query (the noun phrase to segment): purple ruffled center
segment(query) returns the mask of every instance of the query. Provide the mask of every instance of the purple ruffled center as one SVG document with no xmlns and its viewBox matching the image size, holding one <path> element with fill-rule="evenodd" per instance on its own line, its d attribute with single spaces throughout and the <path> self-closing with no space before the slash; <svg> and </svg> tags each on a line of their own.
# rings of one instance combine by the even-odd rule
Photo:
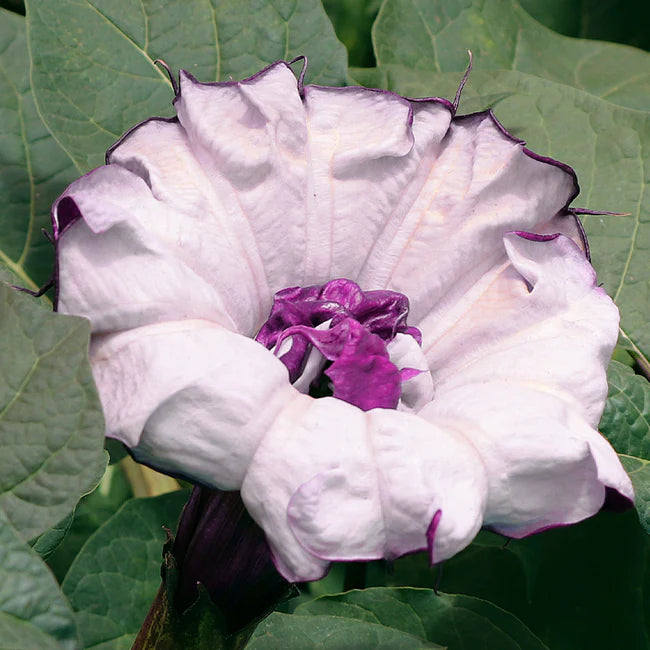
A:
<svg viewBox="0 0 650 650">
<path fill-rule="evenodd" d="M 303 372 L 314 347 L 329 364 L 323 371 L 331 381 L 332 396 L 367 410 L 374 408 L 397 408 L 401 393 L 401 383 L 422 372 L 412 368 L 398 369 L 390 359 L 387 344 L 399 333 L 411 335 L 420 345 L 422 338 L 418 329 L 407 325 L 409 306 L 408 299 L 401 293 L 386 290 L 364 291 L 354 282 L 344 279 L 337 279 L 320 286 L 286 288 L 276 293 L 269 317 L 256 336 L 256 340 L 270 349 L 274 349 L 288 369 L 291 383 L 296 382 Z M 283 352 L 283 344 L 289 338 L 291 342 L 291 348 Z M 311 385 L 319 384 L 317 377 Z"/>
</svg>

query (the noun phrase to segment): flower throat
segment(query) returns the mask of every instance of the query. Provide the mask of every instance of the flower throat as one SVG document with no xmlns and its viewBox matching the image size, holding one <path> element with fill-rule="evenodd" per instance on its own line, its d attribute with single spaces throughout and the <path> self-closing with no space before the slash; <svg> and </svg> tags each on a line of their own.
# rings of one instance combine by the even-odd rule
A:
<svg viewBox="0 0 650 650">
<path fill-rule="evenodd" d="M 388 346 L 398 334 L 409 335 L 421 346 L 421 334 L 418 329 L 407 325 L 409 306 L 408 298 L 401 293 L 385 290 L 363 291 L 354 281 L 338 278 L 320 286 L 286 288 L 276 293 L 269 317 L 254 338 L 276 354 L 288 369 L 290 380 L 298 389 L 317 397 L 329 395 L 355 405 L 364 410 L 376 408 L 397 408 L 402 394 L 402 384 L 423 371 L 412 368 L 399 368 L 391 359 Z"/>
</svg>

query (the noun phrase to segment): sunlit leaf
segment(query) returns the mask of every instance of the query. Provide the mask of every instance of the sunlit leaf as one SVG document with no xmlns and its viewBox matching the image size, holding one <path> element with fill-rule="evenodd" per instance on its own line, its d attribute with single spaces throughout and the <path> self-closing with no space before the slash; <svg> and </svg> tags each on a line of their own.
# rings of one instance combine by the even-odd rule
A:
<svg viewBox="0 0 650 650">
<path fill-rule="evenodd" d="M 462 71 L 467 65 L 467 49 L 474 53 L 476 70 L 505 69 L 520 71 L 574 87 L 616 104 L 637 109 L 650 110 L 650 54 L 622 45 L 570 38 L 557 34 L 532 18 L 516 0 L 487 1 L 483 0 L 384 0 L 373 33 L 377 65 L 401 64 L 412 68 L 439 72 Z"/>
<path fill-rule="evenodd" d="M 308 79 L 320 83 L 344 83 L 346 76 L 346 54 L 318 0 L 253 0 L 140 2 L 136 0 L 28 0 L 27 5 L 33 86 L 39 109 L 48 127 L 83 172 L 103 163 L 104 151 L 129 128 L 151 115 L 171 115 L 172 88 L 165 72 L 153 62 L 162 57 L 174 70 L 185 68 L 202 81 L 237 79 L 254 74 L 262 67 L 278 59 L 288 60 L 303 54 L 309 57 Z"/>
<path fill-rule="evenodd" d="M 41 233 L 41 228 L 50 228 L 49 212 L 52 201 L 78 173 L 70 159 L 50 135 L 37 112 L 29 82 L 29 64 L 24 17 L 0 9 L 0 206 L 0 264 L 5 270 L 0 269 L 0 278 L 34 290 L 47 281 L 52 272 L 53 262 L 53 247 Z"/>
<path fill-rule="evenodd" d="M 104 427 L 102 413 L 87 358 L 90 325 L 85 319 L 54 314 L 44 308 L 31 297 L 0 284 L 0 449 L 0 508 L 25 540 L 31 539 L 57 523 L 71 511 L 79 499 L 96 485 L 103 473 L 107 459 L 103 447 Z"/>
</svg>

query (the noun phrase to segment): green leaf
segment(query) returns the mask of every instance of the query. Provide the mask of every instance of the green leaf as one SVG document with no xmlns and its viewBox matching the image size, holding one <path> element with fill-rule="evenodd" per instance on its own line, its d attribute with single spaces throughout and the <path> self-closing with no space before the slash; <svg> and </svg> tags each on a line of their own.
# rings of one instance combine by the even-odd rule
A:
<svg viewBox="0 0 650 650">
<path fill-rule="evenodd" d="M 53 247 L 39 231 L 50 226 L 49 212 L 51 203 L 76 174 L 73 164 L 51 136 L 37 113 L 29 82 L 29 63 L 24 18 L 0 8 L 0 122 L 2 126 L 0 135 L 0 260 L 14 275 L 2 274 L 3 278 L 34 290 L 47 281 L 53 269 Z"/>
<path fill-rule="evenodd" d="M 437 3 L 426 0 L 384 0 L 373 30 L 373 36 L 377 65 L 399 64 L 414 68 L 433 71 L 463 71 L 467 65 L 467 49 L 474 53 L 476 70 L 499 69 L 516 70 L 574 87 L 611 102 L 635 109 L 650 110 L 650 54 L 623 45 L 568 38 L 557 34 L 531 18 L 515 0 L 441 0 Z"/>
<path fill-rule="evenodd" d="M 162 560 L 162 549 L 165 539 L 164 526 L 174 530 L 182 507 L 188 496 L 188 491 L 178 491 L 153 498 L 130 500 L 89 538 L 70 568 L 63 583 L 63 589 L 76 613 L 76 619 L 84 648 L 118 649 L 131 647 L 160 585 L 160 568 Z"/>
<path fill-rule="evenodd" d="M 347 48 L 350 65 L 358 66 L 375 66 L 371 37 L 371 30 L 382 0 L 323 0 L 324 8 L 332 22 L 337 35 Z"/>
<path fill-rule="evenodd" d="M 607 371 L 607 380 L 609 384 L 609 392 L 605 409 L 599 428 L 619 453 L 620 458 L 634 485 L 635 496 L 634 500 L 641 524 L 647 533 L 650 533 L 650 384 L 646 378 L 635 374 L 633 370 L 624 364 L 612 360 Z"/>
<path fill-rule="evenodd" d="M 606 291 L 615 299 L 622 313 L 622 332 L 631 342 L 630 347 L 637 356 L 650 357 L 650 328 L 646 325 L 650 314 L 650 267 L 647 262 L 647 251 L 650 246 L 650 195 L 647 172 L 650 167 L 650 114 L 616 106 L 579 90 L 517 72 L 488 72 L 474 71 L 463 93 L 460 112 L 471 112 L 491 107 L 510 132 L 526 141 L 533 151 L 565 162 L 575 168 L 581 187 L 581 193 L 574 203 L 580 207 L 629 213 L 628 216 L 584 216 L 583 220 L 590 242 L 593 264 Z M 381 68 L 387 88 L 407 96 L 454 96 L 461 75 L 454 73 L 439 74 L 392 65 Z"/>
<path fill-rule="evenodd" d="M 71 511 L 67 516 L 62 519 L 59 523 L 42 533 L 35 541 L 32 547 L 44 560 L 48 559 L 56 550 L 60 545 L 69 531 L 74 518 L 74 511 Z"/>
<path fill-rule="evenodd" d="M 106 459 L 103 449 L 104 423 L 87 356 L 90 328 L 85 319 L 50 313 L 32 298 L 0 284 L 0 382 L 0 508 L 25 540 L 31 539 L 57 523 L 72 510 L 80 497 L 96 485 L 104 470 Z"/>
<path fill-rule="evenodd" d="M 650 534 L 650 460 L 647 460 L 622 454 L 619 454 L 622 464 L 632 480 L 635 492 L 635 504 L 639 517 L 640 523 L 648 534 Z"/>
<path fill-rule="evenodd" d="M 174 69 L 185 68 L 203 81 L 245 77 L 278 59 L 290 59 L 301 54 L 309 56 L 308 78 L 319 83 L 344 83 L 346 76 L 346 54 L 318 0 L 213 0 L 172 0 L 143 3 L 136 0 L 28 0 L 27 6 L 28 31 L 32 61 L 32 82 L 39 109 L 47 126 L 82 171 L 102 164 L 104 152 L 126 130 L 151 115 L 171 115 L 172 88 L 166 74 L 152 63 L 161 57 Z"/>
<path fill-rule="evenodd" d="M 62 582 L 70 566 L 87 540 L 98 528 L 112 517 L 126 501 L 133 496 L 131 488 L 120 465 L 108 467 L 100 483 L 93 492 L 81 499 L 75 510 L 73 519 L 65 538 L 54 552 L 47 558 L 47 562 L 57 579 Z"/>
<path fill-rule="evenodd" d="M 446 592 L 460 593 L 484 599 L 512 613 L 552 650 L 647 648 L 650 635 L 650 539 L 639 525 L 636 512 L 629 511 L 623 514 L 607 512 L 575 525 L 546 531 L 525 539 L 506 541 L 503 537 L 482 531 L 474 543 L 439 568 L 429 569 L 426 554 L 408 556 L 387 564 L 373 563 L 372 584 L 405 585 L 438 586 Z"/>
<path fill-rule="evenodd" d="M 414 650 L 420 648 L 440 648 L 440 646 L 399 630 L 350 617 L 318 615 L 308 616 L 300 616 L 277 613 L 273 613 L 258 626 L 246 646 L 246 650 L 274 650 L 281 648 L 288 650 L 303 650 L 322 649 L 339 650 L 343 648 L 398 650 Z"/>
<path fill-rule="evenodd" d="M 572 0 L 521 0 L 522 7 L 534 18 L 548 27 L 567 36 L 619 42 L 650 50 L 650 31 L 646 28 L 650 21 L 650 4 L 645 0 L 584 0 L 580 2 Z"/>
<path fill-rule="evenodd" d="M 295 614 L 305 616 L 324 615 L 358 620 L 402 631 L 424 640 L 453 648 L 489 648 L 542 650 L 546 647 L 519 621 L 511 614 L 481 599 L 460 595 L 436 594 L 430 589 L 396 588 L 374 588 L 363 590 L 357 590 L 334 596 L 325 596 L 298 607 Z"/>
<path fill-rule="evenodd" d="M 599 427 L 601 431 L 608 439 L 619 453 L 621 460 L 633 483 L 635 491 L 635 504 L 641 524 L 650 534 L 650 382 L 642 376 L 635 374 L 630 367 L 613 360 L 608 369 L 609 392 L 605 409 Z"/>
<path fill-rule="evenodd" d="M 54 578 L 38 555 L 20 539 L 18 534 L 0 511 L 0 645 L 4 648 L 26 649 L 31 648 L 45 649 L 64 648 L 71 650 L 80 647 L 72 611 Z"/>
<path fill-rule="evenodd" d="M 609 392 L 605 409 L 599 427 L 601 431 L 609 440 L 618 452 L 645 460 L 650 462 L 650 382 L 643 377 L 634 373 L 632 369 L 613 360 L 608 369 Z"/>
</svg>

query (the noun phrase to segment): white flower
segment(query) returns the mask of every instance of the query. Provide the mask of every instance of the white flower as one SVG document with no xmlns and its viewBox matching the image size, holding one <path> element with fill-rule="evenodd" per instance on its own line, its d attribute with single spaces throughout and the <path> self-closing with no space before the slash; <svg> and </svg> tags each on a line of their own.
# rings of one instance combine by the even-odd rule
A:
<svg viewBox="0 0 650 650">
<path fill-rule="evenodd" d="M 583 249 L 578 220 L 568 208 L 578 189 L 571 169 L 531 153 L 500 126 L 490 112 L 458 117 L 453 104 L 441 99 L 409 100 L 390 93 L 362 88 L 302 87 L 286 63 L 278 62 L 246 81 L 203 85 L 182 72 L 176 120 L 153 118 L 131 130 L 108 152 L 108 164 L 75 181 L 55 203 L 53 215 L 58 255 L 58 310 L 88 317 L 92 324 L 91 362 L 106 416 L 106 434 L 123 441 L 142 462 L 226 490 L 239 490 L 252 516 L 265 531 L 278 568 L 288 580 L 315 580 L 324 574 L 331 560 L 370 560 L 428 548 L 433 562 L 447 559 L 467 545 L 483 525 L 512 537 L 581 520 L 599 511 L 608 493 L 632 500 L 632 487 L 612 448 L 596 430 L 607 393 L 605 369 L 617 337 L 618 311 L 597 282 Z M 313 397 L 305 393 L 324 368 L 318 349 L 308 347 L 294 387 L 279 356 L 304 337 L 288 335 L 275 351 L 253 340 L 271 312 L 274 294 L 286 288 L 318 286 L 344 278 L 367 290 L 400 292 L 411 302 L 407 323 L 422 332 L 422 349 L 405 328 L 374 343 L 388 375 L 402 374 L 391 408 L 360 409 L 353 398 Z M 321 319 L 313 337 L 333 337 L 331 321 Z"/>
</svg>

